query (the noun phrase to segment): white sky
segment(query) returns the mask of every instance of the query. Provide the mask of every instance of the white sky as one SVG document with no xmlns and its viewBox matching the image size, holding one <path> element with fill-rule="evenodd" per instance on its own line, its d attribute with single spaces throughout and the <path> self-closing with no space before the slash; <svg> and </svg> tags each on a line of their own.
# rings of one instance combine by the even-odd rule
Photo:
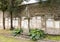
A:
<svg viewBox="0 0 60 42">
<path fill-rule="evenodd" d="M 31 0 L 27 2 L 25 1 L 21 4 L 26 4 L 35 3 L 39 2 L 39 0 Z M 43 0 L 41 1 L 45 1 L 47 0 Z"/>
</svg>

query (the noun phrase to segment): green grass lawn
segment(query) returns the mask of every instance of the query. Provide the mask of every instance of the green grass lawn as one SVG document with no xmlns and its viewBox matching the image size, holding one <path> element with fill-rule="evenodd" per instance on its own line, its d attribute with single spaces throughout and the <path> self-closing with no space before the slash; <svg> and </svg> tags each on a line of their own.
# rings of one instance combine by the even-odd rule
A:
<svg viewBox="0 0 60 42">
<path fill-rule="evenodd" d="M 22 39 L 18 39 L 14 37 L 9 37 L 7 36 L 9 35 L 5 36 L 7 34 L 11 34 L 11 31 L 9 30 L 0 30 L 0 42 L 35 42 L 35 41 Z"/>
<path fill-rule="evenodd" d="M 2 36 L 4 35 L 0 35 L 0 42 L 33 42 L 35 41 L 27 40 L 22 39 L 18 39 L 11 37 L 13 38 Z"/>
<path fill-rule="evenodd" d="M 8 37 L 8 34 L 11 34 L 13 32 L 9 30 L 0 30 L 0 42 L 35 42 L 35 41 L 22 39 L 17 39 L 14 37 Z M 46 38 L 43 39 L 47 40 L 60 40 L 60 36 L 59 36 L 47 35 Z M 6 33 L 7 36 L 5 36 Z"/>
<path fill-rule="evenodd" d="M 59 36 L 51 35 L 46 35 L 48 36 L 44 39 L 49 40 L 60 40 L 60 34 Z"/>
</svg>

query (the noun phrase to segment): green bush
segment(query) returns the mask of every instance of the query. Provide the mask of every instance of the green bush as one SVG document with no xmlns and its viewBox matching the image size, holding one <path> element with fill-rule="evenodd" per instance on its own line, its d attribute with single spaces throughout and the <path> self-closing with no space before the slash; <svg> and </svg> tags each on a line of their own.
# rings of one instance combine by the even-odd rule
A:
<svg viewBox="0 0 60 42">
<path fill-rule="evenodd" d="M 13 31 L 13 35 L 16 36 L 22 33 L 24 31 L 21 29 L 14 29 Z"/>
<path fill-rule="evenodd" d="M 43 39 L 45 36 L 45 34 L 43 30 L 35 29 L 31 29 L 29 33 L 29 35 L 32 40 L 36 40 Z"/>
</svg>

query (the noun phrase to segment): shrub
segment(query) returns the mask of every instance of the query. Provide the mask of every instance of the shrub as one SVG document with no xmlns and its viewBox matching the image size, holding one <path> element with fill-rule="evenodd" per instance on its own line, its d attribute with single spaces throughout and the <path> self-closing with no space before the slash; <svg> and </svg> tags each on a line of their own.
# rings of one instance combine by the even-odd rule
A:
<svg viewBox="0 0 60 42">
<path fill-rule="evenodd" d="M 24 31 L 21 29 L 14 29 L 13 32 L 14 37 L 15 36 L 20 34 Z"/>
<path fill-rule="evenodd" d="M 43 30 L 35 29 L 31 29 L 29 33 L 30 38 L 33 40 L 37 40 L 41 39 L 45 37 L 45 34 Z"/>
</svg>

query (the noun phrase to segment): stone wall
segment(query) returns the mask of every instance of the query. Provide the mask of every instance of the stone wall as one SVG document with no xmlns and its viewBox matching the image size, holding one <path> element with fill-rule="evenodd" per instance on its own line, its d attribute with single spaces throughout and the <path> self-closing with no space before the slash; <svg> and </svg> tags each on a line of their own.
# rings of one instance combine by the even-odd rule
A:
<svg viewBox="0 0 60 42">
<path fill-rule="evenodd" d="M 4 28 L 3 27 L 3 14 L 1 10 L 0 12 L 0 29 Z"/>
<path fill-rule="evenodd" d="M 26 7 L 28 7 L 26 11 L 26 8 L 23 9 L 23 11 L 21 11 L 21 13 L 19 13 L 19 16 L 21 15 L 22 18 L 22 21 L 21 24 L 23 25 L 21 26 L 23 28 L 24 32 L 27 32 L 28 31 L 28 19 L 23 19 L 23 17 L 27 17 L 28 16 L 28 13 L 31 18 L 30 20 L 30 28 L 34 28 L 35 29 L 36 28 L 44 30 L 45 32 L 49 34 L 60 34 L 60 28 L 55 28 L 54 26 L 53 28 L 48 28 L 46 27 L 46 21 L 47 21 L 47 19 L 43 17 L 45 17 L 45 15 L 52 14 L 52 15 L 60 14 L 60 6 L 53 5 L 53 6 L 45 6 L 44 7 L 39 5 L 39 4 L 31 4 L 26 6 Z M 10 23 L 11 20 L 10 20 L 10 15 L 7 15 L 8 13 L 5 13 L 5 26 L 6 26 L 6 28 L 10 28 L 10 25 L 12 25 Z M 13 25 L 15 28 L 19 28 L 20 26 L 19 26 L 20 22 L 19 22 L 19 17 L 18 16 L 16 18 L 14 16 L 15 14 L 13 16 Z M 2 12 L 0 11 L 0 20 L 2 20 L 0 21 L 1 23 L 0 23 L 1 25 L 0 25 L 0 28 L 3 28 L 3 15 Z M 40 17 L 42 18 L 40 19 Z M 49 18 L 47 17 L 47 18 Z M 60 22 L 59 23 L 60 24 Z M 8 17 L 9 17 L 9 18 Z M 53 18 L 54 19 L 54 18 Z M 55 20 L 54 20 L 55 21 Z M 60 21 L 60 20 L 59 20 Z M 60 26 L 60 25 L 59 26 Z M 26 29 L 26 30 L 25 30 Z"/>
</svg>

